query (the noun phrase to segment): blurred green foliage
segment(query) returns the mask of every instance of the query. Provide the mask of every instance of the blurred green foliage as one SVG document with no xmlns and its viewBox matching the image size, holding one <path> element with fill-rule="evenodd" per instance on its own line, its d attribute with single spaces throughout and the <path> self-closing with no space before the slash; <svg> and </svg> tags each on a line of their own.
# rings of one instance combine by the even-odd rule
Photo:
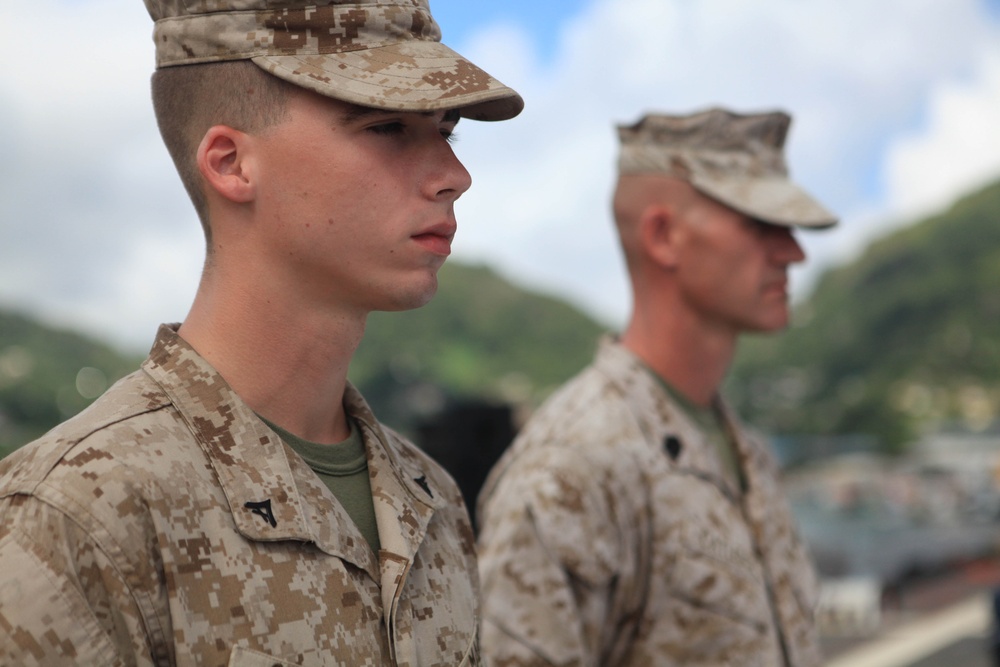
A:
<svg viewBox="0 0 1000 667">
<path fill-rule="evenodd" d="M 115 381 L 138 367 L 141 359 L 121 354 L 109 346 L 72 332 L 48 327 L 17 313 L 0 311 L 0 456 L 37 437 L 63 420 L 79 412 Z"/>
<path fill-rule="evenodd" d="M 872 244 L 858 260 L 824 274 L 808 301 L 796 310 L 793 326 L 781 335 L 746 337 L 726 387 L 737 408 L 749 421 L 773 433 L 823 435 L 874 435 L 883 451 L 899 453 L 920 433 L 954 423 L 976 431 L 995 421 L 1000 400 L 1000 182 L 958 201 L 949 210 L 889 235 Z"/>
<path fill-rule="evenodd" d="M 439 273 L 439 291 L 427 306 L 411 311 L 394 313 L 371 313 L 366 333 L 352 363 L 350 376 L 383 420 L 406 430 L 422 411 L 432 411 L 441 401 L 422 407 L 421 400 L 438 390 L 440 400 L 472 397 L 478 400 L 535 404 L 592 360 L 603 326 L 567 302 L 515 286 L 487 267 L 448 262 Z"/>
<path fill-rule="evenodd" d="M 383 421 L 409 431 L 418 419 L 445 406 L 448 400 L 474 398 L 481 401 L 534 403 L 590 361 L 603 328 L 579 310 L 562 301 L 515 287 L 488 268 L 451 262 L 441 269 L 438 294 L 425 308 L 399 313 L 372 313 L 364 340 L 352 363 L 350 376 Z M 93 392 L 94 384 L 105 386 L 138 367 L 142 360 L 127 357 L 106 346 L 73 333 L 54 330 L 19 315 L 0 311 L 0 455 L 25 443 L 87 406 L 98 392 Z"/>
</svg>

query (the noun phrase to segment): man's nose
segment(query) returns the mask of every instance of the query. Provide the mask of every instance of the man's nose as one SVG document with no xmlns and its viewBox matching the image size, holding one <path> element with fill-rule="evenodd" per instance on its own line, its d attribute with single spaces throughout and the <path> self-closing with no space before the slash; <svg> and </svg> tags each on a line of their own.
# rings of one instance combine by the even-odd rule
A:
<svg viewBox="0 0 1000 667">
<path fill-rule="evenodd" d="M 430 183 L 430 188 L 434 198 L 449 198 L 454 202 L 471 187 L 472 181 L 471 175 L 455 154 L 450 144 L 442 142 L 440 169 Z"/>
<path fill-rule="evenodd" d="M 806 254 L 796 238 L 793 230 L 789 228 L 778 228 L 772 233 L 771 240 L 771 254 L 775 261 L 784 265 L 799 263 L 806 259 Z"/>
</svg>

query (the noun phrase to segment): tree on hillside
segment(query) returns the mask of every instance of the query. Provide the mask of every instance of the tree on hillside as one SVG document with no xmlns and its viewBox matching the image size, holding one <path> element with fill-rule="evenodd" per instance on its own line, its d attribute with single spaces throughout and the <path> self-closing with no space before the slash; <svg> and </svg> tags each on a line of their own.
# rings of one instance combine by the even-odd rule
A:
<svg viewBox="0 0 1000 667">
<path fill-rule="evenodd" d="M 1000 393 L 1000 182 L 957 202 L 951 209 L 878 240 L 858 260 L 824 274 L 811 297 L 797 310 L 794 326 L 780 336 L 752 339 L 740 350 L 729 387 L 743 415 L 772 432 L 787 434 L 837 435 L 866 434 L 875 436 L 884 451 L 899 452 L 923 431 L 955 419 L 971 428 L 984 427 L 997 417 Z"/>
</svg>

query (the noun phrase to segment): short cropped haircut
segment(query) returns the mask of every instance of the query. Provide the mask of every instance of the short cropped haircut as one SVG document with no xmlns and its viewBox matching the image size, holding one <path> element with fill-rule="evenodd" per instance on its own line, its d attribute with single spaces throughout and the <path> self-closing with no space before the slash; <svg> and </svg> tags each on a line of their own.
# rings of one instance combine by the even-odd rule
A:
<svg viewBox="0 0 1000 667">
<path fill-rule="evenodd" d="M 287 114 L 289 92 L 292 85 L 264 71 L 248 60 L 169 67 L 158 70 L 152 76 L 152 101 L 160 133 L 202 224 L 209 250 L 211 246 L 211 230 L 206 197 L 197 163 L 197 150 L 206 132 L 215 125 L 224 125 L 246 133 L 257 133 L 281 121 Z"/>
</svg>

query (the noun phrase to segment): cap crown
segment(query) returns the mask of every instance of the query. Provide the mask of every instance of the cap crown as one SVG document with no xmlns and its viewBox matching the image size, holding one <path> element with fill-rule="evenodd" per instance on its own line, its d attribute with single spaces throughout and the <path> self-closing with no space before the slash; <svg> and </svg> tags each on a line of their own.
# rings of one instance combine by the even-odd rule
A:
<svg viewBox="0 0 1000 667">
<path fill-rule="evenodd" d="M 792 118 L 782 110 L 742 115 L 719 107 L 687 115 L 648 114 L 632 125 L 622 125 L 617 128 L 621 146 L 618 164 L 620 174 L 659 173 L 688 181 L 696 190 L 748 216 L 775 224 L 814 227 L 826 227 L 835 224 L 836 218 L 797 185 L 790 181 L 784 153 L 784 146 Z"/>
<path fill-rule="evenodd" d="M 460 109 L 463 116 L 484 120 L 500 120 L 516 116 L 524 106 L 519 95 L 443 44 L 439 27 L 433 18 L 426 0 L 177 0 L 143 0 L 155 23 L 154 36 L 157 68 L 247 59 L 273 75 L 327 96 L 355 104 L 404 111 L 431 111 L 452 108 Z"/>
<path fill-rule="evenodd" d="M 441 41 L 441 30 L 431 15 L 427 0 L 218 0 L 144 0 L 151 17 L 157 22 L 154 31 L 158 67 L 248 58 L 271 55 L 313 55 L 337 53 L 379 47 L 410 40 Z"/>
<path fill-rule="evenodd" d="M 756 114 L 738 114 L 724 109 L 715 108 L 690 115 L 647 115 L 632 126 L 619 126 L 618 132 L 622 147 L 619 163 L 621 173 L 657 171 L 687 179 L 693 174 L 705 173 L 713 176 L 734 178 L 771 176 L 786 177 L 788 173 L 783 153 L 783 148 L 791 120 L 789 115 L 780 111 Z"/>
</svg>

